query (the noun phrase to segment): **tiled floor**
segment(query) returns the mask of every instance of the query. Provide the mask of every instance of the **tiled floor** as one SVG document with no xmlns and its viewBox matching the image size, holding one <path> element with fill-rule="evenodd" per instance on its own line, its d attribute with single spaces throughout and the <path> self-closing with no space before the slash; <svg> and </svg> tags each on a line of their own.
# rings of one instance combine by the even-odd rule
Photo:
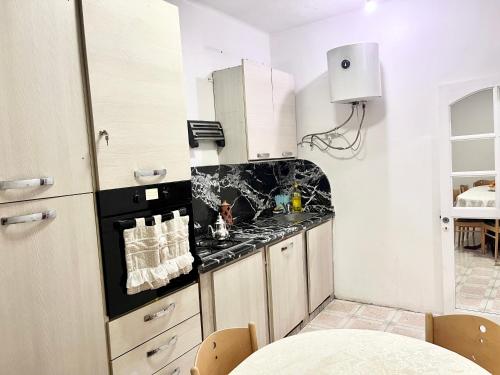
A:
<svg viewBox="0 0 500 375">
<path fill-rule="evenodd" d="M 343 300 L 334 300 L 315 318 L 300 332 L 304 332 L 323 329 L 343 328 L 362 329 L 367 329 L 385 331 L 421 339 L 425 339 L 425 319 L 424 314 L 379 306 L 362 304 Z"/>
<path fill-rule="evenodd" d="M 489 255 L 482 255 L 479 250 L 470 250 L 458 248 L 455 250 L 456 290 L 456 307 L 460 309 L 491 313 L 500 314 L 500 266 L 496 266 L 493 258 Z"/>
</svg>

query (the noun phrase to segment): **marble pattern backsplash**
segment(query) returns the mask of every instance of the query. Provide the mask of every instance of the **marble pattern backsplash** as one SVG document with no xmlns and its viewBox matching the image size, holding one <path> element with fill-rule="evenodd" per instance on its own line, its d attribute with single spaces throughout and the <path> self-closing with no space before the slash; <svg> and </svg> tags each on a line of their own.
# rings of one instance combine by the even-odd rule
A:
<svg viewBox="0 0 500 375">
<path fill-rule="evenodd" d="M 197 167 L 191 169 L 192 175 L 192 191 L 195 226 L 198 232 L 203 232 L 209 224 L 214 223 L 220 204 L 225 200 L 232 205 L 233 220 L 237 223 L 252 221 L 258 218 L 266 211 L 274 207 L 274 196 L 278 194 L 290 194 L 295 180 L 299 183 L 302 196 L 302 204 L 305 212 L 320 212 L 333 211 L 331 200 L 331 191 L 329 182 L 322 170 L 315 164 L 306 160 L 288 160 L 234 165 L 224 165 Z"/>
</svg>

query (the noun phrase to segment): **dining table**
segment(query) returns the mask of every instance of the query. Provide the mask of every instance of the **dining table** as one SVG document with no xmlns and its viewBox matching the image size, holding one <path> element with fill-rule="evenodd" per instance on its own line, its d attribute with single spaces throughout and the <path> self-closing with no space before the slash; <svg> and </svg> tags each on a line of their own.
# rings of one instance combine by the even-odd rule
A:
<svg viewBox="0 0 500 375">
<path fill-rule="evenodd" d="M 495 207 L 495 189 L 487 185 L 473 187 L 460 194 L 457 196 L 456 207 Z"/>
<path fill-rule="evenodd" d="M 456 353 L 423 340 L 381 331 L 376 331 L 352 329 L 330 329 L 325 330 L 312 331 L 284 338 L 265 346 L 250 355 L 233 370 L 229 375 L 277 375 L 281 374 L 320 375 L 324 374 L 347 375 L 393 375 L 452 374 L 485 375 L 490 373 L 472 361 Z"/>
</svg>

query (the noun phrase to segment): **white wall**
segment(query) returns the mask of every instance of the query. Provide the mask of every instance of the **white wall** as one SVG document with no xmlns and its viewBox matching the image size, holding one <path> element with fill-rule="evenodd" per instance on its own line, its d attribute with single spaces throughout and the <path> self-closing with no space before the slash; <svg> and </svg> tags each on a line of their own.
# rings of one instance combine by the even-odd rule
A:
<svg viewBox="0 0 500 375">
<path fill-rule="evenodd" d="M 329 104 L 326 51 L 342 44 L 363 41 L 379 42 L 383 73 L 384 99 L 369 104 L 363 150 L 356 158 L 339 159 L 353 155 L 336 153 L 337 159 L 317 151 L 302 150 L 299 156 L 316 162 L 324 169 L 331 181 L 337 217 L 335 221 L 335 289 L 337 297 L 407 308 L 422 311 L 440 311 L 442 307 L 442 285 L 439 213 L 438 145 L 435 135 L 437 124 L 437 88 L 440 83 L 465 80 L 500 73 L 500 2 L 496 0 L 398 0 L 381 3 L 374 13 L 366 14 L 361 10 L 271 35 L 272 65 L 294 74 L 297 84 L 297 109 L 299 134 L 329 129 L 345 115 L 345 108 Z"/>
<path fill-rule="evenodd" d="M 184 0 L 168 0 L 179 7 L 187 104 L 188 119 L 197 120 L 214 120 L 213 91 L 212 83 L 209 78 L 214 70 L 222 69 L 240 64 L 243 58 L 270 64 L 270 44 L 269 35 L 231 17 L 210 8 Z M 215 144 L 201 144 L 199 149 L 191 149 L 191 166 L 210 165 L 219 164 Z"/>
</svg>

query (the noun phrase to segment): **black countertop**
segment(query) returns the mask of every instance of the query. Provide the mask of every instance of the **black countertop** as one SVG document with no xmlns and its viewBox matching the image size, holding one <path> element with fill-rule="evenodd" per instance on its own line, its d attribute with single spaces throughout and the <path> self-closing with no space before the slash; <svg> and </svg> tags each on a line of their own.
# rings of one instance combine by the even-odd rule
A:
<svg viewBox="0 0 500 375">
<path fill-rule="evenodd" d="M 231 238 L 241 242 L 237 247 L 219 251 L 211 254 L 201 256 L 201 263 L 198 267 L 199 273 L 204 273 L 215 269 L 236 259 L 246 256 L 271 243 L 291 236 L 303 230 L 305 230 L 332 219 L 335 215 L 333 210 L 325 210 L 321 212 L 308 212 L 308 217 L 303 220 L 294 222 L 293 220 L 289 222 L 282 220 L 278 216 L 254 220 L 254 222 L 237 224 L 230 227 Z"/>
</svg>

